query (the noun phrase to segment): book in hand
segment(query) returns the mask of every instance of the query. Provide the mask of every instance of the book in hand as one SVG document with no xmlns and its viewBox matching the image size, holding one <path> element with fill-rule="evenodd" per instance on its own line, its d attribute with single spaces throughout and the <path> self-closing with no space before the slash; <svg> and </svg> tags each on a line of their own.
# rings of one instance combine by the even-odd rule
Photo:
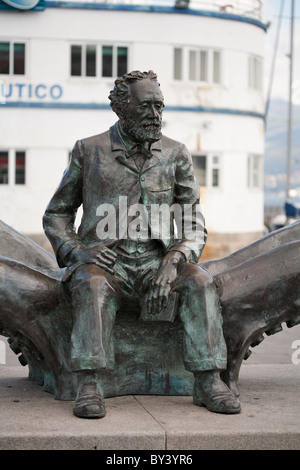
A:
<svg viewBox="0 0 300 470">
<path fill-rule="evenodd" d="M 176 292 L 171 292 L 169 296 L 168 302 L 167 306 L 162 308 L 161 311 L 156 314 L 148 314 L 146 302 L 142 306 L 140 320 L 144 321 L 167 322 L 173 322 L 175 318 L 177 311 L 178 302 L 179 294 Z"/>
</svg>

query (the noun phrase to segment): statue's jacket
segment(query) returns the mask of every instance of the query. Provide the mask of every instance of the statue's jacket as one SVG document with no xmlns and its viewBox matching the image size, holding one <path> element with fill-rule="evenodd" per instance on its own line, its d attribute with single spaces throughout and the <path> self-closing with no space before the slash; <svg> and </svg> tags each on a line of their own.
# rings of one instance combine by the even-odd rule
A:
<svg viewBox="0 0 300 470">
<path fill-rule="evenodd" d="M 193 174 L 192 158 L 185 145 L 165 136 L 151 145 L 151 156 L 145 162 L 141 171 L 138 170 L 133 159 L 126 156 L 127 149 L 120 137 L 117 123 L 106 132 L 77 141 L 73 149 L 69 164 L 56 191 L 46 209 L 43 219 L 44 230 L 53 247 L 59 266 L 64 267 L 68 265 L 67 260 L 71 251 L 80 244 L 89 247 L 104 244 L 113 249 L 121 238 L 128 238 L 126 219 L 128 215 L 124 213 L 125 203 L 128 209 L 135 204 L 143 204 L 147 211 L 165 204 L 171 206 L 175 204 L 180 206 L 184 215 L 181 230 L 179 230 L 180 238 L 174 236 L 174 213 L 170 212 L 170 217 L 160 217 L 160 222 L 149 216 L 149 238 L 158 238 L 163 245 L 165 252 L 172 250 L 181 251 L 189 262 L 197 263 L 206 242 L 206 232 L 203 215 L 199 205 L 200 194 L 199 185 Z M 98 223 L 108 214 L 102 209 L 114 207 L 116 222 L 116 236 L 99 239 Z M 83 204 L 83 214 L 77 233 L 74 226 L 77 209 Z M 168 234 L 166 239 L 163 234 Z"/>
</svg>

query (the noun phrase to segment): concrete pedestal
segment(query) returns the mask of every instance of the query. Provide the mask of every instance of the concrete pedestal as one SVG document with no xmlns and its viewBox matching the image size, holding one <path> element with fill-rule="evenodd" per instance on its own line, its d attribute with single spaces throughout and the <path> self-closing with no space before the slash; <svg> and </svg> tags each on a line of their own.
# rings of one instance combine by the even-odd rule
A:
<svg viewBox="0 0 300 470">
<path fill-rule="evenodd" d="M 74 417 L 72 412 L 73 402 L 56 400 L 48 393 L 27 378 L 28 368 L 16 365 L 12 356 L 7 355 L 9 364 L 0 365 L 0 450 L 163 450 L 239 450 L 243 449 L 260 450 L 300 450 L 300 363 L 293 363 L 293 359 L 300 358 L 300 354 L 292 345 L 300 339 L 300 325 L 290 330 L 285 328 L 283 332 L 267 338 L 242 365 L 240 375 L 239 386 L 242 411 L 240 415 L 222 415 L 209 412 L 192 404 L 192 397 L 164 396 L 123 396 L 106 399 L 107 417 L 99 420 L 85 420 Z"/>
</svg>

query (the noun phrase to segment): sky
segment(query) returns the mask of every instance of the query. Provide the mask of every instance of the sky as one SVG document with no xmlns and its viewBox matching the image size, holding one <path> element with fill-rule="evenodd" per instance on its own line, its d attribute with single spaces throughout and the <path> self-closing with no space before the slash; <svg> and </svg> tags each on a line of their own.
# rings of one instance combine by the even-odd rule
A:
<svg viewBox="0 0 300 470">
<path fill-rule="evenodd" d="M 273 99 L 281 98 L 279 99 L 289 100 L 289 60 L 287 56 L 290 50 L 290 40 L 291 8 L 292 0 L 284 0 L 284 6 L 281 24 L 278 50 L 276 60 L 276 65 L 271 97 Z M 282 0 L 263 0 L 263 14 L 264 22 L 270 22 L 271 24 L 266 35 L 265 50 L 265 91 L 267 97 L 268 95 L 271 66 L 272 63 L 278 22 Z M 293 80 L 295 87 L 294 99 L 300 105 L 300 0 L 295 0 L 294 44 L 294 67 Z"/>
<path fill-rule="evenodd" d="M 269 110 L 267 118 L 266 135 L 265 162 L 265 174 L 272 174 L 285 172 L 286 168 L 288 116 L 289 85 L 290 63 L 288 56 L 290 49 L 291 11 L 292 0 L 284 0 L 284 6 L 279 39 L 277 56 Z M 292 149 L 292 163 L 293 171 L 300 170 L 299 140 L 300 136 L 300 24 L 300 0 L 295 0 L 294 41 L 294 65 L 293 82 L 295 86 L 293 98 L 293 126 Z M 263 18 L 264 22 L 271 22 L 265 41 L 265 95 L 267 98 L 269 89 L 271 66 L 273 56 L 279 16 L 282 0 L 263 0 L 264 9 Z"/>
</svg>

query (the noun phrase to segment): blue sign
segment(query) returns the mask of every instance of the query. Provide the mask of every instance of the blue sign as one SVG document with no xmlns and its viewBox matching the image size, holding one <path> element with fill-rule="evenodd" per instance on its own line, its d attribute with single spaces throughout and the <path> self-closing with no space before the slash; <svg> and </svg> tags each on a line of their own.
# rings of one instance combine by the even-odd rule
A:
<svg viewBox="0 0 300 470">
<path fill-rule="evenodd" d="M 47 85 L 42 83 L 38 84 L 24 83 L 6 83 L 0 80 L 0 103 L 4 104 L 7 98 L 14 99 L 34 99 L 43 100 L 47 99 L 58 100 L 62 97 L 63 93 L 63 89 L 61 85 L 57 84 Z"/>
<path fill-rule="evenodd" d="M 3 0 L 3 2 L 14 8 L 21 10 L 29 10 L 34 8 L 39 2 L 39 0 Z"/>
</svg>

